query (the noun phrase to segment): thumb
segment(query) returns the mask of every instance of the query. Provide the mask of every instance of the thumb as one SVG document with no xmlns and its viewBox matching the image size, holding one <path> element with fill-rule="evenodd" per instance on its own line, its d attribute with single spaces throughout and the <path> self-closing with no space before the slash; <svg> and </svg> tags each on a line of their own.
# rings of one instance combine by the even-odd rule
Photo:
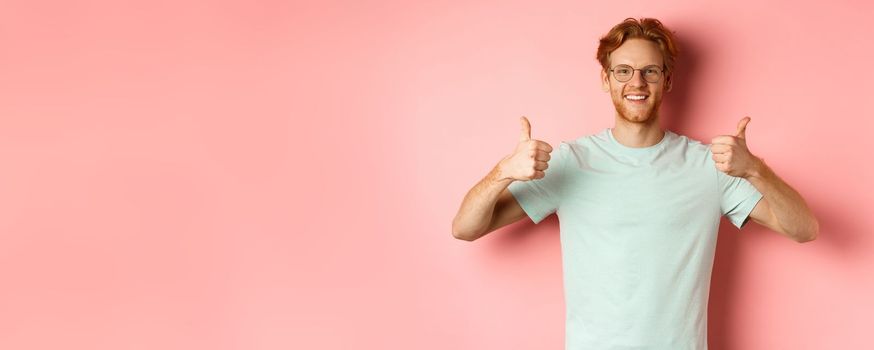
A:
<svg viewBox="0 0 874 350">
<path fill-rule="evenodd" d="M 520 142 L 522 142 L 530 140 L 531 136 L 531 128 L 530 124 L 528 120 L 524 115 L 520 118 L 522 129 L 520 137 Z"/>
<path fill-rule="evenodd" d="M 745 130 L 748 123 L 750 122 L 751 118 L 749 117 L 744 117 L 738 124 L 736 137 L 740 138 L 745 139 Z"/>
</svg>

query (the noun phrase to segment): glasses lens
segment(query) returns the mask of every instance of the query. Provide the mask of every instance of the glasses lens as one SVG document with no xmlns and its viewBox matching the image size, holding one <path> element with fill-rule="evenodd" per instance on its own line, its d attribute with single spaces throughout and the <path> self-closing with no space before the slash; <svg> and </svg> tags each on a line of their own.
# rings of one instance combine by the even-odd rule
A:
<svg viewBox="0 0 874 350">
<path fill-rule="evenodd" d="M 650 67 L 645 67 L 642 71 L 643 74 L 645 78 L 648 82 L 653 83 L 658 82 L 661 77 L 662 71 L 661 73 L 661 69 L 656 66 L 648 66 Z"/>
<path fill-rule="evenodd" d="M 613 70 L 614 76 L 619 82 L 624 82 L 630 79 L 633 74 L 634 70 L 630 66 L 624 65 L 618 65 Z"/>
</svg>

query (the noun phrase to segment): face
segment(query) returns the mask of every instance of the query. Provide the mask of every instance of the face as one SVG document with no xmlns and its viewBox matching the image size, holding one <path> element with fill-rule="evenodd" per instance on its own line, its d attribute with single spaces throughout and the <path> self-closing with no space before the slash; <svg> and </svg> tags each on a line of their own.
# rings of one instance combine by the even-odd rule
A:
<svg viewBox="0 0 874 350">
<path fill-rule="evenodd" d="M 644 79 L 642 71 L 634 71 L 632 78 L 624 83 L 615 79 L 614 74 L 601 70 L 602 90 L 610 93 L 618 116 L 629 122 L 636 123 L 653 123 L 657 121 L 659 107 L 661 103 L 663 93 L 670 90 L 670 76 L 664 73 L 657 83 L 651 83 Z M 623 64 L 638 69 L 653 65 L 663 67 L 663 56 L 657 44 L 651 41 L 643 39 L 629 39 L 610 54 L 610 68 Z M 629 96 L 645 96 L 643 100 L 629 99 Z"/>
</svg>

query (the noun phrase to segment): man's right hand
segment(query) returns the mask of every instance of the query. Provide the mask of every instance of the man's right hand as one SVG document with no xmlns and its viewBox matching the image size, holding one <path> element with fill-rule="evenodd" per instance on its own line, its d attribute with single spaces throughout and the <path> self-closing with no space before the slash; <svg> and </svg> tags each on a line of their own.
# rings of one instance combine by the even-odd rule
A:
<svg viewBox="0 0 874 350">
<path fill-rule="evenodd" d="M 548 143 L 535 139 L 531 139 L 531 127 L 527 118 L 523 116 L 520 118 L 522 129 L 519 142 L 514 152 L 503 159 L 500 163 L 501 178 L 514 180 L 525 181 L 543 178 L 551 157 L 550 154 L 553 149 Z"/>
</svg>

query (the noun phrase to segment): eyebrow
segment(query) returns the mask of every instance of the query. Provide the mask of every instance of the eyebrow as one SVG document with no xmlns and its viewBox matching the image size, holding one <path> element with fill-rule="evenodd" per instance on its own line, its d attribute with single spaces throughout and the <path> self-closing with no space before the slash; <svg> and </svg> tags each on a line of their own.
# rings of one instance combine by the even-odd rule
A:
<svg viewBox="0 0 874 350">
<path fill-rule="evenodd" d="M 656 64 L 652 63 L 650 64 L 646 64 L 640 67 L 656 66 L 661 67 L 664 65 L 662 64 Z M 625 65 L 634 67 L 635 66 L 629 63 L 618 63 L 614 66 Z"/>
</svg>

